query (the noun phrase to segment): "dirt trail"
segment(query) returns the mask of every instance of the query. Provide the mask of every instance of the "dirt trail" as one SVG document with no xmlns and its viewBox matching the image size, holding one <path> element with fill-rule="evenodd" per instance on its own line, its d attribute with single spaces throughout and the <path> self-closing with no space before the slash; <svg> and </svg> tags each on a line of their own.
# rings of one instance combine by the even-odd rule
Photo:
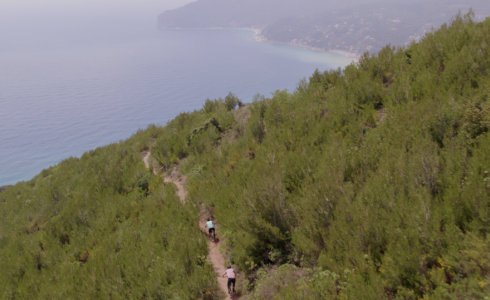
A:
<svg viewBox="0 0 490 300">
<path fill-rule="evenodd" d="M 215 243 L 208 240 L 208 245 L 209 253 L 208 257 L 213 266 L 214 270 L 218 277 L 218 282 L 220 287 L 223 292 L 227 295 L 225 299 L 232 299 L 227 293 L 227 279 L 222 277 L 222 276 L 225 271 L 225 259 L 219 251 L 220 244 L 219 240 Z M 169 182 L 173 183 L 177 186 L 178 190 L 178 195 L 182 203 L 185 204 L 185 197 L 187 193 L 183 185 L 187 178 L 183 175 L 179 175 L 175 168 L 168 174 L 164 174 L 164 182 Z M 151 152 L 148 152 L 143 158 L 146 168 L 149 168 L 150 164 L 150 158 Z M 201 231 L 207 235 L 208 230 L 205 225 L 206 221 L 202 219 L 199 224 Z M 156 176 L 158 174 L 155 168 L 153 171 Z M 233 299 L 238 299 L 238 297 L 234 296 Z"/>
<path fill-rule="evenodd" d="M 149 167 L 149 160 L 151 153 L 149 150 L 146 155 L 143 158 L 144 163 L 146 168 L 149 169 L 150 165 Z M 156 176 L 157 172 L 154 168 L 153 172 Z"/>
<path fill-rule="evenodd" d="M 218 276 L 218 282 L 221 290 L 227 294 L 227 297 L 224 299 L 232 299 L 227 293 L 228 288 L 227 287 L 227 278 L 223 278 L 222 276 L 225 271 L 225 259 L 219 251 L 220 243 L 219 241 L 215 243 L 208 240 L 208 245 L 209 253 L 208 257 L 213 266 L 215 272 Z M 205 226 L 206 221 L 201 220 L 199 225 L 203 233 L 207 234 L 208 230 Z M 235 296 L 233 299 L 239 299 Z"/>
<path fill-rule="evenodd" d="M 184 187 L 183 185 L 186 181 L 186 179 L 187 179 L 185 175 L 181 175 L 179 176 L 177 171 L 174 169 L 169 173 L 171 174 L 164 175 L 164 182 L 169 182 L 173 183 L 177 186 L 178 190 L 177 194 L 179 197 L 182 203 L 185 204 L 185 198 L 187 194 L 187 192 Z M 144 157 L 143 160 L 146 167 L 147 168 L 151 167 L 150 166 L 150 162 L 149 161 L 151 153 L 152 152 L 148 152 Z M 153 169 L 153 174 L 158 175 L 157 169 Z"/>
</svg>

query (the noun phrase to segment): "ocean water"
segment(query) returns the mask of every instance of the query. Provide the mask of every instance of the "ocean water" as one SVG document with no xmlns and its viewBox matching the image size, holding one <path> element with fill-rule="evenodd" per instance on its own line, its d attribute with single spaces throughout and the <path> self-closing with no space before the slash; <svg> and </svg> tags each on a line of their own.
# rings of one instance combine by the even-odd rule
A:
<svg viewBox="0 0 490 300">
<path fill-rule="evenodd" d="M 347 66 L 352 60 L 335 53 L 313 51 L 287 46 L 258 43 L 253 38 L 253 30 L 158 30 L 147 21 L 140 24 L 117 23 L 61 26 L 57 23 L 40 26 L 25 26 L 13 31 L 2 22 L 0 29 L 0 186 L 30 179 L 44 169 L 72 156 L 79 156 L 85 151 L 127 138 L 138 130 L 152 124 L 164 125 L 181 112 L 199 109 L 207 98 L 225 97 L 230 91 L 249 103 L 257 92 L 266 95 L 278 89 L 294 90 L 300 79 L 310 76 L 316 68 L 322 70 Z"/>
</svg>

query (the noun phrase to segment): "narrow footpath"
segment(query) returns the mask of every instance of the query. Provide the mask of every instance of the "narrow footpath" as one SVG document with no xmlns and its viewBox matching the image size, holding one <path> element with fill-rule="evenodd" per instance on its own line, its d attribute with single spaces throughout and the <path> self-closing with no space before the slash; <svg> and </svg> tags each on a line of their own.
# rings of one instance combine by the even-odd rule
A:
<svg viewBox="0 0 490 300">
<path fill-rule="evenodd" d="M 208 240 L 208 247 L 209 251 L 208 258 L 211 263 L 218 278 L 218 282 L 220 287 L 223 292 L 227 295 L 225 299 L 238 299 L 237 295 L 231 298 L 231 297 L 227 292 L 227 279 L 222 277 L 222 276 L 225 271 L 225 260 L 223 256 L 219 250 L 220 244 L 219 240 L 215 243 Z M 169 173 L 171 174 L 163 174 L 164 178 L 164 182 L 170 182 L 176 185 L 178 189 L 177 193 L 179 197 L 182 204 L 185 204 L 185 199 L 187 192 L 183 185 L 186 180 L 186 176 L 178 174 L 175 169 Z M 149 160 L 150 158 L 151 152 L 149 152 L 142 158 L 147 169 L 151 166 Z M 199 226 L 202 232 L 207 235 L 208 231 L 205 226 L 206 220 L 202 219 L 199 224 Z M 153 169 L 153 174 L 158 175 L 157 170 Z"/>
</svg>

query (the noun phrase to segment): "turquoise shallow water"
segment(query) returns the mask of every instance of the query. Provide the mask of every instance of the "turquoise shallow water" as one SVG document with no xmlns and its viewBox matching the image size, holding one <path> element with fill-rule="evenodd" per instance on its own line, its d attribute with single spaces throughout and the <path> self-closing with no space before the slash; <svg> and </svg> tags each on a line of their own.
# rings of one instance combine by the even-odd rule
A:
<svg viewBox="0 0 490 300">
<path fill-rule="evenodd" d="M 253 40 L 253 32 L 248 30 L 159 30 L 146 26 L 98 26 L 94 24 L 89 27 L 49 27 L 24 29 L 23 35 L 0 30 L 0 151 L 0 186 L 30 179 L 42 170 L 71 156 L 79 156 L 85 151 L 123 139 L 150 124 L 164 124 L 181 112 L 200 109 L 206 98 L 224 97 L 231 90 L 245 102 L 250 102 L 256 93 L 267 95 L 278 89 L 294 90 L 300 79 L 310 76 L 317 67 L 321 70 L 346 66 L 352 60 L 334 53 L 312 51 L 286 46 L 259 43 Z"/>
</svg>

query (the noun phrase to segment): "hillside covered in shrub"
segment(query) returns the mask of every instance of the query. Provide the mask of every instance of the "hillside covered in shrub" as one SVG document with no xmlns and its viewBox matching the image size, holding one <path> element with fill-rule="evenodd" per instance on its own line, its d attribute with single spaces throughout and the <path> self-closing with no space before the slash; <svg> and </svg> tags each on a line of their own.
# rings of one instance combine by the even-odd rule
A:
<svg viewBox="0 0 490 300">
<path fill-rule="evenodd" d="M 141 131 L 126 141 L 89 151 L 80 158 L 70 158 L 53 167 L 43 171 L 31 181 L 19 183 L 0 193 L 0 290 L 0 299 L 216 299 L 218 289 L 214 273 L 205 258 L 207 251 L 206 239 L 200 232 L 198 226 L 198 213 L 194 207 L 182 205 L 175 193 L 176 188 L 171 184 L 164 184 L 159 176 L 153 175 L 144 165 L 140 154 L 163 129 L 152 126 L 145 131 Z"/>
<path fill-rule="evenodd" d="M 490 20 L 477 24 L 468 16 L 457 16 L 451 24 L 429 34 L 419 43 L 402 50 L 387 45 L 377 56 L 364 55 L 359 63 L 340 70 L 317 72 L 307 81 L 302 81 L 294 92 L 276 91 L 270 99 L 259 96 L 247 107 L 252 113 L 245 124 L 230 119 L 238 113 L 228 113 L 223 101 L 207 101 L 202 111 L 179 115 L 157 140 L 152 152 L 162 165 L 171 165 L 171 157 L 185 158 L 181 168 L 189 177 L 190 202 L 207 204 L 221 224 L 218 234 L 227 236 L 228 257 L 248 276 L 248 284 L 242 290 L 251 289 L 251 299 L 367 299 L 419 299 L 425 296 L 437 299 L 481 299 L 490 294 L 490 242 L 487 237 L 490 229 L 490 63 Z M 214 115 L 221 126 L 210 126 L 190 139 L 190 133 L 204 123 Z"/>
<path fill-rule="evenodd" d="M 31 181 L 6 188 L 0 195 L 0 299 L 87 299 L 219 299 L 214 274 L 206 259 L 206 241 L 198 227 L 199 209 L 203 207 L 218 223 L 217 235 L 227 241 L 222 250 L 240 274 L 238 290 L 245 299 L 490 299 L 490 85 L 490 18 L 478 24 L 469 15 L 455 17 L 452 22 L 406 48 L 385 47 L 376 55 L 365 54 L 358 63 L 341 70 L 317 71 L 307 80 L 301 81 L 295 91 L 277 91 L 270 97 L 256 96 L 254 102 L 244 106 L 232 93 L 224 99 L 207 100 L 201 110 L 181 114 L 164 127 L 151 126 L 123 142 L 94 150 L 44 171 Z M 144 168 L 140 154 L 149 149 L 163 171 L 178 167 L 187 177 L 187 204 L 181 206 L 173 188 Z"/>
</svg>

